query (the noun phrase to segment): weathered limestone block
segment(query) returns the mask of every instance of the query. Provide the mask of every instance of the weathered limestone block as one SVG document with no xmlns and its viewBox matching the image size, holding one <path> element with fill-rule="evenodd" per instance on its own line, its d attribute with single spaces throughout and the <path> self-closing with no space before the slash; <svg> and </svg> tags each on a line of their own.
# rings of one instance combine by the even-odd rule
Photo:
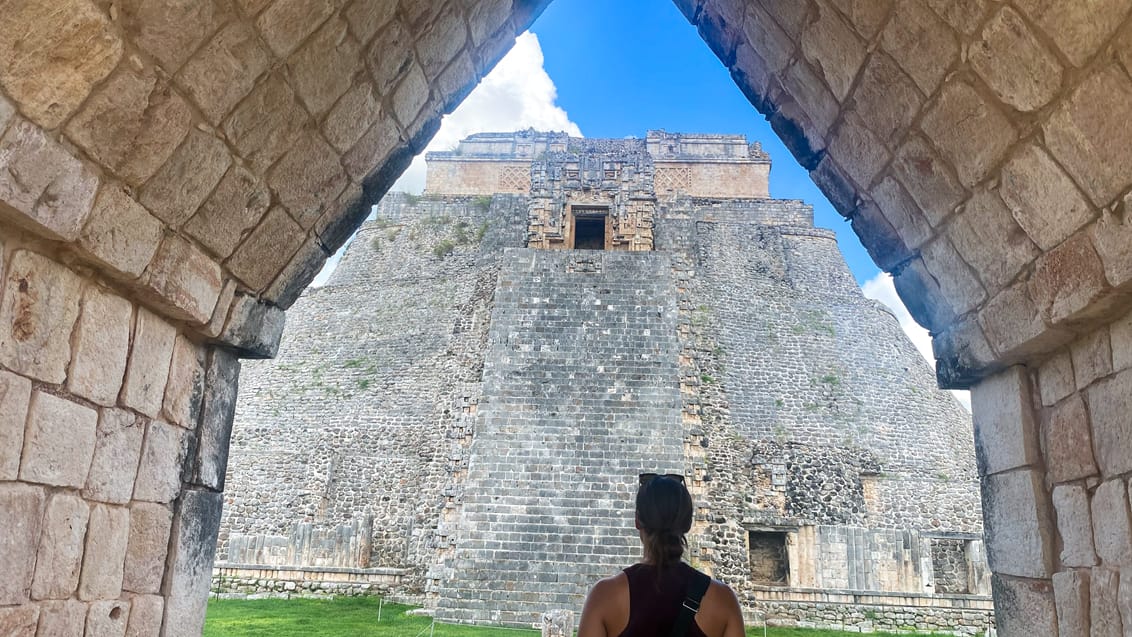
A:
<svg viewBox="0 0 1132 637">
<path fill-rule="evenodd" d="M 1094 302 L 1099 300 L 1110 290 L 1105 276 L 1104 267 L 1087 233 L 1080 233 L 1039 257 L 1029 281 L 1030 292 L 1039 309 L 1055 325 L 1077 318 L 1086 317 L 1095 310 Z"/>
<path fill-rule="evenodd" d="M 0 605 L 24 604 L 28 601 L 33 578 L 34 561 L 44 512 L 45 496 L 43 488 L 17 483 L 0 483 L 0 510 L 5 512 L 5 530 L 0 535 L 0 572 L 5 574 L 0 580 Z"/>
<path fill-rule="evenodd" d="M 130 523 L 128 545 L 125 558 L 122 589 L 136 593 L 159 593 L 163 575 L 173 514 L 167 506 L 155 503 L 135 502 L 130 507 Z"/>
<path fill-rule="evenodd" d="M 468 21 L 473 45 L 482 45 L 493 34 L 504 27 L 511 13 L 512 7 L 512 0 L 487 0 L 483 2 L 478 2 L 473 6 L 469 8 Z"/>
<path fill-rule="evenodd" d="M 180 491 L 183 462 L 188 452 L 188 433 L 181 428 L 159 421 L 151 421 L 148 425 L 134 490 L 134 499 L 151 502 L 166 503 L 172 501 Z"/>
<path fill-rule="evenodd" d="M 357 181 L 363 180 L 368 176 L 375 166 L 380 166 L 392 159 L 392 155 L 401 143 L 398 133 L 395 126 L 386 125 L 379 122 L 371 127 L 343 157 L 342 162 L 351 178 Z M 328 215 L 339 214 L 338 210 L 329 210 L 324 218 Z"/>
<path fill-rule="evenodd" d="M 37 552 L 35 574 L 32 584 L 32 598 L 37 600 L 70 598 L 77 589 L 89 516 L 89 505 L 81 498 L 63 493 L 55 493 L 48 502 L 43 524 L 43 529 Z"/>
<path fill-rule="evenodd" d="M 268 182 L 290 214 L 304 229 L 309 229 L 329 207 L 346 186 L 348 179 L 342 168 L 338 153 L 317 134 L 310 132 L 301 137 L 294 146 L 273 168 L 268 177 Z M 269 250 L 261 254 L 270 254 Z"/>
<path fill-rule="evenodd" d="M 14 371 L 50 383 L 62 383 L 65 379 L 65 370 L 71 354 L 69 338 L 79 310 L 81 279 L 67 268 L 32 252 L 20 250 L 12 255 L 8 269 L 0 315 L 0 324 L 5 328 L 0 335 L 0 363 Z"/>
<path fill-rule="evenodd" d="M 1132 366 L 1132 312 L 1110 325 L 1109 330 L 1113 370 L 1117 372 Z"/>
<path fill-rule="evenodd" d="M 276 72 L 265 78 L 223 123 L 223 131 L 240 155 L 247 159 L 253 171 L 261 175 L 290 147 L 301 132 L 308 118 L 305 109 L 299 104 L 294 92 L 280 73 Z"/>
<path fill-rule="evenodd" d="M 130 611 L 130 604 L 124 601 L 113 600 L 109 601 L 97 601 L 91 604 L 88 610 L 85 637 L 123 637 L 128 623 Z"/>
<path fill-rule="evenodd" d="M 124 637 L 158 637 L 160 632 L 164 609 L 164 598 L 159 595 L 140 595 L 130 597 L 131 608 L 129 620 Z"/>
<path fill-rule="evenodd" d="M 393 113 L 404 129 L 410 130 L 428 102 L 430 89 L 426 78 L 418 64 L 414 63 L 398 86 L 394 90 L 392 100 Z"/>
<path fill-rule="evenodd" d="M 122 391 L 122 403 L 150 417 L 157 417 L 161 411 L 164 393 L 168 377 L 173 348 L 177 333 L 175 328 L 145 308 L 139 308 L 134 335 L 134 341 Z"/>
<path fill-rule="evenodd" d="M 225 4 L 212 1 L 192 2 L 181 0 L 126 0 L 118 6 L 124 26 L 134 35 L 134 42 L 157 60 L 171 76 L 186 60 L 230 15 Z"/>
<path fill-rule="evenodd" d="M 264 9 L 272 0 L 237 0 L 236 4 L 242 8 L 247 15 L 254 16 Z"/>
<path fill-rule="evenodd" d="M 1009 7 L 1004 7 L 992 19 L 983 30 L 980 40 L 971 47 L 969 55 L 970 64 L 1003 102 L 1021 111 L 1028 112 L 1039 109 L 1056 96 L 1061 87 L 1062 69 L 1056 58 L 1029 29 L 1020 15 Z"/>
<path fill-rule="evenodd" d="M 453 112 L 467 97 L 476 86 L 469 83 L 470 79 L 478 78 L 473 59 L 467 52 L 462 52 L 441 74 L 435 81 L 433 99 L 442 104 L 441 113 L 448 114 Z"/>
<path fill-rule="evenodd" d="M 0 608 L 0 633 L 8 637 L 35 637 L 40 611 L 39 607 L 34 605 L 26 605 L 12 608 Z"/>
<path fill-rule="evenodd" d="M 219 123 L 239 101 L 251 92 L 258 77 L 268 68 L 271 58 L 270 52 L 263 46 L 253 29 L 243 21 L 236 21 L 223 28 L 183 68 L 177 77 L 177 81 L 200 107 L 206 118 L 214 125 Z"/>
<path fill-rule="evenodd" d="M 1112 377 L 1099 381 L 1087 389 L 1086 393 L 1095 449 L 1097 453 L 1097 461 L 1102 474 L 1106 477 L 1122 474 L 1132 470 L 1132 420 L 1127 415 L 1132 412 L 1132 370 L 1125 370 Z"/>
<path fill-rule="evenodd" d="M 978 370 L 986 369 L 993 364 L 995 356 L 976 318 L 968 317 L 951 326 L 947 330 L 933 339 L 933 349 L 937 363 L 936 378 L 941 387 L 966 386 L 978 379 Z"/>
<path fill-rule="evenodd" d="M 240 295 L 235 298 L 221 337 L 224 342 L 237 349 L 240 356 L 247 358 L 273 358 L 277 352 L 285 324 L 285 313 L 280 308 L 250 296 Z"/>
<path fill-rule="evenodd" d="M 1085 190 L 1095 204 L 1099 206 L 1107 205 L 1132 182 L 1132 165 L 1124 161 L 1125 151 L 1132 142 L 1132 130 L 1110 124 L 1115 121 L 1127 121 L 1132 115 L 1132 82 L 1117 63 L 1113 63 L 1087 77 L 1050 117 L 1043 127 L 1046 143 L 1051 152 Z"/>
<path fill-rule="evenodd" d="M 55 141 L 47 137 L 41 129 L 26 121 L 20 120 L 11 126 L 0 140 L 0 216 L 49 238 L 66 241 L 74 241 L 90 213 L 98 186 L 98 177 L 78 159 Z"/>
<path fill-rule="evenodd" d="M 185 230 L 211 251 L 222 258 L 229 257 L 248 230 L 254 228 L 268 209 L 271 197 L 267 186 L 255 175 L 238 165 L 233 165 L 214 192 L 185 226 Z"/>
<path fill-rule="evenodd" d="M 959 45 L 953 32 L 940 18 L 919 0 L 898 0 L 894 12 L 881 36 L 881 45 L 913 79 L 924 94 L 932 94 L 959 52 Z"/>
<path fill-rule="evenodd" d="M 955 317 L 954 310 L 946 304 L 938 287 L 938 283 L 924 265 L 922 259 L 915 259 L 904 267 L 894 278 L 894 284 L 899 295 L 916 321 L 932 330 L 938 331 L 951 323 Z"/>
<path fill-rule="evenodd" d="M 104 83 L 66 127 L 67 136 L 129 185 L 137 186 L 149 179 L 170 156 L 185 137 L 192 124 L 192 113 L 187 102 L 149 69 L 142 68 L 139 61 L 123 65 Z"/>
<path fill-rule="evenodd" d="M 1047 328 L 1025 282 L 1021 282 L 1003 290 L 987 302 L 979 314 L 979 321 L 983 326 L 989 342 L 999 356 L 1023 356 L 1029 353 L 1040 353 L 1054 348 L 1071 340 L 1072 333 L 1054 328 Z"/>
<path fill-rule="evenodd" d="M 1052 499 L 1057 518 L 1058 531 L 1062 541 L 1062 551 L 1060 557 L 1062 564 L 1069 567 L 1091 567 L 1097 564 L 1088 494 L 1086 488 L 1079 484 L 1054 486 L 1052 493 Z"/>
<path fill-rule="evenodd" d="M 1092 219 L 1094 214 L 1090 206 L 1072 181 L 1057 165 L 1042 148 L 1031 144 L 1022 147 L 1007 163 L 1002 169 L 1000 194 L 1011 210 L 1017 222 L 1042 250 L 1049 250 L 1059 244 Z"/>
<path fill-rule="evenodd" d="M 1053 586 L 1048 580 L 1021 579 L 995 574 L 992 579 L 993 593 L 996 612 L 997 626 L 1002 635 L 1057 635 L 1057 622 Z"/>
<path fill-rule="evenodd" d="M 162 417 L 168 421 L 190 430 L 195 428 L 199 414 L 204 385 L 204 349 L 179 334 L 175 342 L 162 411 Z"/>
<path fill-rule="evenodd" d="M 152 211 L 154 215 L 173 227 L 179 227 L 193 215 L 219 182 L 231 164 L 232 158 L 223 142 L 210 134 L 194 128 L 189 133 L 184 142 L 171 157 L 142 189 L 139 201 Z"/>
<path fill-rule="evenodd" d="M 1109 332 L 1106 328 L 1101 328 L 1079 339 L 1071 345 L 1070 349 L 1075 375 L 1077 389 L 1083 389 L 1099 378 L 1111 374 L 1113 370 Z"/>
<path fill-rule="evenodd" d="M 1075 391 L 1076 386 L 1073 372 L 1071 355 L 1068 349 L 1064 349 L 1050 356 L 1040 367 L 1038 376 L 1042 406 L 1049 406 L 1055 404 Z"/>
<path fill-rule="evenodd" d="M 166 617 L 161 637 L 177 637 L 183 635 L 200 633 L 204 623 L 223 498 L 220 493 L 190 489 L 183 494 L 175 516 L 170 546 L 169 568 L 162 591 L 166 598 Z"/>
<path fill-rule="evenodd" d="M 847 96 L 854 79 L 865 60 L 866 55 L 865 44 L 848 24 L 830 7 L 819 7 L 817 19 L 808 25 L 801 43 L 803 55 L 820 71 L 838 101 L 843 101 Z"/>
<path fill-rule="evenodd" d="M 1090 628 L 1089 637 L 1123 637 L 1124 633 L 1118 605 L 1118 595 L 1120 579 L 1119 571 L 1109 568 L 1096 567 L 1092 570 L 1089 587 L 1090 593 Z"/>
<path fill-rule="evenodd" d="M 348 23 L 351 32 L 358 41 L 364 44 L 369 42 L 379 29 L 387 24 L 393 19 L 397 6 L 392 3 L 352 3 L 343 10 L 342 15 Z M 496 0 L 492 4 L 506 3 L 506 18 L 510 16 L 510 0 Z M 482 4 L 489 3 L 477 3 L 477 7 Z"/>
<path fill-rule="evenodd" d="M 1132 220 L 1128 216 L 1130 202 L 1126 200 L 1124 204 L 1124 214 L 1119 214 L 1106 210 L 1089 230 L 1094 245 L 1104 265 L 1107 280 L 1112 285 L 1127 289 L 1132 281 L 1132 229 Z"/>
<path fill-rule="evenodd" d="M 74 599 L 62 601 L 49 601 L 39 604 L 40 614 L 36 637 L 70 637 L 83 634 L 87 611 L 87 605 Z"/>
<path fill-rule="evenodd" d="M 421 36 L 415 44 L 424 73 L 429 80 L 435 80 L 443 69 L 452 62 L 467 41 L 467 28 L 464 15 L 451 4 L 446 11 L 442 12 L 437 19 Z"/>
<path fill-rule="evenodd" d="M 1042 434 L 1043 446 L 1046 458 L 1047 479 L 1054 484 L 1077 480 L 1096 475 L 1098 471 L 1092 449 L 1092 442 L 1087 411 L 1081 394 L 1075 393 L 1069 398 L 1046 410 L 1042 420 Z"/>
<path fill-rule="evenodd" d="M 971 266 L 988 289 L 995 291 L 1009 284 L 1021 270 L 1038 256 L 1039 250 L 1015 221 L 1012 215 L 995 192 L 984 190 L 977 190 L 950 226 L 949 236 L 956 249 Z"/>
<path fill-rule="evenodd" d="M 965 34 L 971 34 L 982 24 L 988 7 L 988 0 L 927 0 L 929 6 L 949 24 L 957 30 Z"/>
<path fill-rule="evenodd" d="M 1078 3 L 1063 3 L 1046 0 L 1021 0 L 1015 4 L 1042 28 L 1056 43 L 1061 50 L 1075 65 L 1080 66 L 1109 38 L 1128 14 L 1131 4 L 1126 0 L 1094 0 Z"/>
<path fill-rule="evenodd" d="M 143 440 L 144 424 L 136 414 L 122 409 L 103 409 L 100 414 L 93 460 L 83 493 L 87 499 L 104 502 L 121 504 L 130 501 L 134 488 L 134 483 Z"/>
<path fill-rule="evenodd" d="M 916 135 L 910 137 L 897 153 L 892 167 L 899 182 L 903 185 L 933 226 L 937 225 L 949 216 L 963 199 L 965 195 L 960 185 L 952 175 L 948 166 L 936 153 L 922 136 Z"/>
<path fill-rule="evenodd" d="M 381 30 L 371 44 L 366 58 L 370 72 L 376 84 L 378 92 L 383 95 L 388 94 L 390 89 L 412 60 L 412 35 L 399 20 L 392 20 Z"/>
<path fill-rule="evenodd" d="M 209 337 L 214 338 L 218 337 L 223 330 L 238 284 L 234 279 L 228 279 L 222 288 L 211 319 L 201 330 L 203 334 Z"/>
<path fill-rule="evenodd" d="M 60 0 L 52 3 L 22 2 L 7 8 L 0 19 L 0 59 L 7 61 L 0 69 L 0 84 L 32 120 L 49 129 L 56 127 L 80 105 L 93 87 L 114 69 L 122 55 L 122 43 L 105 14 L 95 5 L 85 0 Z"/>
<path fill-rule="evenodd" d="M 918 206 L 901 184 L 891 177 L 886 177 L 869 192 L 908 249 L 915 250 L 932 236 L 931 228 Z"/>
<path fill-rule="evenodd" d="M 975 436 L 975 445 L 980 475 L 990 475 L 1021 467 L 1037 464 L 1040 457 L 1037 426 L 1030 401 L 1030 388 L 1025 368 L 1016 366 L 982 381 L 972 389 L 971 397 Z"/>
<path fill-rule="evenodd" d="M 316 236 L 312 236 L 303 245 L 287 265 L 279 274 L 272 285 L 262 294 L 262 298 L 284 310 L 288 309 L 298 298 L 318 274 L 329 257 Z"/>
<path fill-rule="evenodd" d="M 130 340 L 130 326 L 133 309 L 129 301 L 93 286 L 88 286 L 83 295 L 82 311 L 73 338 L 73 355 L 67 381 L 67 389 L 77 395 L 104 406 L 112 406 L 116 403 L 126 368 L 126 361 Z"/>
<path fill-rule="evenodd" d="M 1120 574 L 1120 583 L 1117 598 L 1117 605 L 1121 619 L 1125 627 L 1132 627 L 1132 569 L 1121 569 Z"/>
<path fill-rule="evenodd" d="M 282 208 L 276 207 L 271 210 L 226 263 L 227 268 L 249 288 L 254 291 L 260 291 L 267 287 L 300 247 L 305 239 L 305 231 Z"/>
<path fill-rule="evenodd" d="M 1068 571 L 1054 574 L 1052 578 L 1058 622 L 1058 637 L 1089 637 L 1090 579 L 1090 571 Z"/>
<path fill-rule="evenodd" d="M 1091 507 L 1096 552 L 1102 564 L 1111 567 L 1132 565 L 1132 520 L 1129 516 L 1129 506 L 1127 489 L 1123 479 L 1114 479 L 1103 483 L 1097 487 L 1093 495 Z"/>
<path fill-rule="evenodd" d="M 901 132 L 907 128 L 922 107 L 923 99 L 913 81 L 890 56 L 878 51 L 871 55 L 851 96 L 852 108 L 870 129 L 893 150 Z"/>
<path fill-rule="evenodd" d="M 162 238 L 163 224 L 140 205 L 116 183 L 106 182 L 100 189 L 90 216 L 78 239 L 78 246 L 84 255 L 101 265 L 109 268 L 111 274 L 133 279 L 139 277 L 154 255 Z"/>
<path fill-rule="evenodd" d="M 326 117 L 323 126 L 323 132 L 329 142 L 342 152 L 348 151 L 371 126 L 382 120 L 381 97 L 372 83 L 365 81 L 357 84 L 338 100 Z"/>
<path fill-rule="evenodd" d="M 884 166 L 889 162 L 891 155 L 887 149 L 884 140 L 878 137 L 864 125 L 863 121 L 854 113 L 849 113 L 844 119 L 830 142 L 830 152 L 841 168 L 857 185 L 862 190 L 868 189 Z"/>
<path fill-rule="evenodd" d="M 19 476 L 20 480 L 58 486 L 80 488 L 85 484 L 94 449 L 98 416 L 95 410 L 37 390 L 32 395 L 29 405 L 29 414 L 23 449 L 23 456 Z"/>
<path fill-rule="evenodd" d="M 976 308 L 988 297 L 977 277 L 946 237 L 940 237 L 921 247 L 921 256 L 929 272 L 934 273 L 943 293 L 958 314 L 964 314 Z"/>
<path fill-rule="evenodd" d="M 350 88 L 353 78 L 362 68 L 361 46 L 347 32 L 347 24 L 338 18 L 327 21 L 318 31 L 299 51 L 290 57 L 288 64 L 296 92 L 307 106 L 309 111 L 316 116 L 323 114 Z"/>
<path fill-rule="evenodd" d="M 161 244 L 156 255 L 140 280 L 148 297 L 172 317 L 200 324 L 206 323 L 211 318 L 223 285 L 221 266 L 193 244 L 176 235 L 168 235 Z"/>
<path fill-rule="evenodd" d="M 921 123 L 921 128 L 941 150 L 948 162 L 955 167 L 961 182 L 969 187 L 981 181 L 1000 160 L 1017 136 L 1010 119 L 993 103 L 982 96 L 970 85 L 958 80 L 951 80 L 944 85 L 934 107 L 928 111 Z"/>
<path fill-rule="evenodd" d="M 17 478 L 31 392 L 31 382 L 25 378 L 0 370 L 0 481 L 11 481 Z"/>
<path fill-rule="evenodd" d="M 276 0 L 256 21 L 256 26 L 271 49 L 281 58 L 286 58 L 296 47 L 334 12 L 336 3 L 326 0 Z"/>
<path fill-rule="evenodd" d="M 240 360 L 227 351 L 217 348 L 210 351 L 205 383 L 201 420 L 198 433 L 197 455 L 194 462 L 193 483 L 218 491 L 223 491 L 228 459 L 232 425 L 235 412 Z"/>
<path fill-rule="evenodd" d="M 95 504 L 91 510 L 78 592 L 78 598 L 84 600 L 113 599 L 121 595 L 123 576 L 123 571 L 130 525 L 130 512 L 129 508 Z"/>
<path fill-rule="evenodd" d="M 1049 505 L 1039 472 L 1031 469 L 987 476 L 983 480 L 982 493 L 988 563 L 996 574 L 1035 578 L 1048 578 L 1052 572 L 1054 546 Z"/>
</svg>

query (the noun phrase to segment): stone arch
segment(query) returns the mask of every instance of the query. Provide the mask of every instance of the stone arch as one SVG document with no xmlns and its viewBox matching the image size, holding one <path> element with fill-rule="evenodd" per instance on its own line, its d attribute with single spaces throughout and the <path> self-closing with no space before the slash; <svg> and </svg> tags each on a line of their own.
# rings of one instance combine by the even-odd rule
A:
<svg viewBox="0 0 1132 637">
<path fill-rule="evenodd" d="M 436 130 L 441 115 L 456 105 L 548 3 L 544 0 L 363 1 L 327 0 L 122 0 L 17 0 L 0 20 L 0 239 L 3 249 L 3 291 L 0 297 L 0 510 L 17 523 L 0 544 L 0 625 L 29 626 L 79 617 L 107 604 L 131 608 L 112 619 L 176 631 L 201 621 L 240 356 L 272 356 L 282 329 L 284 311 Z M 975 420 L 988 514 L 988 545 L 1004 634 L 1057 634 L 1055 604 L 1078 605 L 1089 567 L 1094 599 L 1116 600 L 1119 566 L 1132 556 L 1124 476 L 1130 451 L 1124 412 L 1132 362 L 1127 290 L 1132 273 L 1124 200 L 1132 181 L 1127 122 L 1132 95 L 1129 0 L 1077 3 L 914 0 L 676 0 L 677 4 L 887 271 L 916 317 L 934 333 L 942 385 L 974 388 Z M 107 545 L 91 545 L 59 533 L 65 519 L 79 519 Z"/>
</svg>

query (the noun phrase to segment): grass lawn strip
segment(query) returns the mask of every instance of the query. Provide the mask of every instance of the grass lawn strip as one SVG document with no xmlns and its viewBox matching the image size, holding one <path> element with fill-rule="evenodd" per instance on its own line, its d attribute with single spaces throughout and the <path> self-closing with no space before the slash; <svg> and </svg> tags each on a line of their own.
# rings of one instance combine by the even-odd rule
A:
<svg viewBox="0 0 1132 637">
<path fill-rule="evenodd" d="M 539 637 L 539 631 L 491 627 L 438 624 L 432 629 L 432 617 L 406 614 L 413 606 L 385 603 L 381 609 L 381 622 L 377 620 L 379 601 L 372 597 L 314 599 L 210 600 L 203 637 Z M 861 633 L 793 628 L 769 627 L 766 637 L 861 637 Z M 762 637 L 763 631 L 761 626 L 748 628 L 748 637 Z M 898 637 L 890 633 L 872 633 L 873 637 Z M 914 633 L 923 637 L 944 637 L 948 636 Z"/>
</svg>

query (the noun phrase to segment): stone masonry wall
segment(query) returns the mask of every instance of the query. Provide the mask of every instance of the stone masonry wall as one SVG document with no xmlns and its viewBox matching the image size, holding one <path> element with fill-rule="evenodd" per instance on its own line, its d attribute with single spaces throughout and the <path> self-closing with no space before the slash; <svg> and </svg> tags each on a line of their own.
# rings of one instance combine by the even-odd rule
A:
<svg viewBox="0 0 1132 637">
<path fill-rule="evenodd" d="M 524 198 L 499 196 L 494 201 L 411 199 L 390 195 L 358 234 L 330 283 L 300 298 L 278 356 L 273 362 L 248 363 L 233 436 L 229 483 L 220 535 L 219 560 L 242 561 L 226 551 L 235 538 L 277 538 L 285 547 L 296 523 L 305 522 L 327 530 L 368 515 L 374 517 L 372 544 L 366 562 L 351 565 L 410 568 L 406 589 L 422 588 L 424 572 L 436 558 L 435 528 L 444 502 L 446 485 L 467 468 L 466 445 L 472 436 L 487 329 L 503 246 L 521 245 L 527 207 Z"/>
</svg>

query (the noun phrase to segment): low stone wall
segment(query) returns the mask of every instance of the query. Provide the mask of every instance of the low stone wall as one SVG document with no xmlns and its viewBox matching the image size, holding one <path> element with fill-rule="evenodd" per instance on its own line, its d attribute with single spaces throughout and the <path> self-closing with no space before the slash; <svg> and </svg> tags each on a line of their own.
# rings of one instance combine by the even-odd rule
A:
<svg viewBox="0 0 1132 637">
<path fill-rule="evenodd" d="M 962 635 L 982 635 L 995 626 L 993 601 L 989 596 L 963 595 L 896 595 L 868 594 L 840 591 L 784 589 L 755 591 L 754 596 L 745 595 L 742 601 L 748 626 L 759 626 L 765 621 L 769 626 L 791 626 L 867 633 L 876 631 L 897 632 L 932 632 Z"/>
<path fill-rule="evenodd" d="M 406 569 L 384 568 L 322 568 L 228 564 L 218 563 L 213 570 L 211 594 L 223 598 L 316 596 L 350 596 L 383 595 L 400 585 Z"/>
</svg>

